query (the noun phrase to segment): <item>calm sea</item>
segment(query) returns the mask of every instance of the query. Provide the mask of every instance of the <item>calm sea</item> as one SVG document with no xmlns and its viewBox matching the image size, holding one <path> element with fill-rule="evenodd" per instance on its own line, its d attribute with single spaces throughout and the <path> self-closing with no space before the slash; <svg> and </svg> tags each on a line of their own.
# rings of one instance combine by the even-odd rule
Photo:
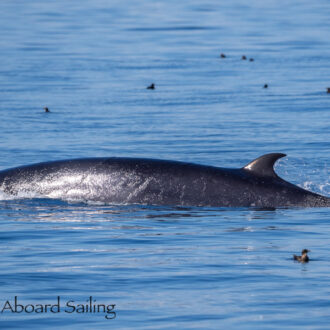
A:
<svg viewBox="0 0 330 330">
<path fill-rule="evenodd" d="M 330 196 L 330 94 L 325 93 L 330 84 L 330 2 L 324 0 L 262 1 L 258 0 L 152 1 L 82 0 L 78 1 L 2 0 L 0 4 L 0 169 L 44 161 L 93 156 L 119 156 L 170 159 L 227 167 L 240 167 L 264 153 L 283 152 L 289 155 L 277 164 L 276 171 L 286 180 L 325 195 Z M 265 210 L 96 205 L 44 199 L 13 199 L 0 193 L 0 329 L 246 329 L 330 329 L 330 210 L 326 208 Z M 304 248 L 310 249 L 311 262 L 303 265 L 292 261 L 292 254 L 300 252 Z M 90 310 L 89 300 L 95 305 L 110 306 L 115 313 Z M 25 311 L 14 313 L 8 308 L 15 305 L 15 295 L 18 303 L 27 306 Z M 45 311 L 45 304 L 51 305 L 54 309 Z M 146 89 L 153 82 L 156 90 Z M 60 310 L 55 309 L 60 298 Z M 43 112 L 46 105 L 51 113 Z"/>
</svg>

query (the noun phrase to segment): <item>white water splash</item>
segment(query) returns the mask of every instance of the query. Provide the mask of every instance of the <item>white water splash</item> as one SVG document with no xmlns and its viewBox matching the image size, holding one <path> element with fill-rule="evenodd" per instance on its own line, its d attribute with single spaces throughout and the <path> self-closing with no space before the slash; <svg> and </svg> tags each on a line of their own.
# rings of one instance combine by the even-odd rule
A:
<svg viewBox="0 0 330 330">
<path fill-rule="evenodd" d="M 327 164 L 318 164 L 318 168 L 314 163 L 315 168 L 310 160 L 309 162 L 304 158 L 292 158 L 288 157 L 280 160 L 276 165 L 276 172 L 284 179 L 304 189 L 320 194 L 327 196 L 330 196 L 330 170 Z"/>
<path fill-rule="evenodd" d="M 1 190 L 0 191 L 0 200 L 8 200 L 27 199 L 40 198 L 44 198 L 47 196 L 43 196 L 37 193 L 38 192 L 28 191 L 22 191 L 15 195 L 9 194 Z"/>
</svg>

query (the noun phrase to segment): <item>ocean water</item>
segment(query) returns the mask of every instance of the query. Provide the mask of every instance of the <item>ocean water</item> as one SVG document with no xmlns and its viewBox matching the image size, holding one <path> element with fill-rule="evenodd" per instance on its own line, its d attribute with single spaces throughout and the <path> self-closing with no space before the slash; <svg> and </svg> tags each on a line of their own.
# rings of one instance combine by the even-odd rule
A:
<svg viewBox="0 0 330 330">
<path fill-rule="evenodd" d="M 289 155 L 276 164 L 276 172 L 287 181 L 330 197 L 329 115 L 330 95 L 325 92 L 330 85 L 329 1 L 318 0 L 268 1 L 149 1 L 83 0 L 79 1 L 1 0 L 0 5 L 0 152 L 0 169 L 39 162 L 70 158 L 108 156 L 143 157 L 178 160 L 225 167 L 240 167 L 264 153 L 283 152 Z M 330 322 L 330 211 L 326 208 L 294 208 L 270 210 L 235 208 L 192 208 L 127 205 L 100 205 L 36 198 L 17 199 L 0 192 L 0 329 L 106 329 L 279 329 L 328 329 Z M 53 305 L 53 310 L 31 312 L 32 306 L 19 313 L 11 312 L 7 303 L 14 305 L 16 295 L 18 305 Z M 309 264 L 298 264 L 291 259 L 305 247 L 311 250 Z M 88 311 L 89 299 L 96 305 L 110 306 L 109 313 Z M 156 90 L 146 89 L 153 82 Z M 60 310 L 55 308 L 60 298 Z M 51 113 L 43 112 L 46 105 Z"/>
</svg>

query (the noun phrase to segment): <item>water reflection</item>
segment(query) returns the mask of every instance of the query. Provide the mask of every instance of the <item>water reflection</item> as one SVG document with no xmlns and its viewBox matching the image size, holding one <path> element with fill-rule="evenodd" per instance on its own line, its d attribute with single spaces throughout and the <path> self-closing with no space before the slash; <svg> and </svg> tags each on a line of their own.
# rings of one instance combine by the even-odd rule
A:
<svg viewBox="0 0 330 330">
<path fill-rule="evenodd" d="M 71 222 L 109 222 L 118 220 L 127 221 L 135 219 L 148 220 L 155 220 L 160 222 L 179 221 L 189 221 L 194 222 L 198 219 L 201 221 L 206 218 L 209 220 L 214 218 L 214 223 L 222 222 L 230 222 L 232 218 L 231 214 L 233 213 L 248 221 L 276 219 L 285 209 L 256 208 L 218 208 L 196 207 L 171 207 L 157 206 L 135 205 L 93 205 L 82 203 L 71 203 L 53 199 L 36 199 L 21 199 L 0 201 L 0 214 L 12 217 L 17 220 L 28 221 L 60 222 L 64 221 Z M 270 226 L 267 229 L 277 229 Z"/>
</svg>

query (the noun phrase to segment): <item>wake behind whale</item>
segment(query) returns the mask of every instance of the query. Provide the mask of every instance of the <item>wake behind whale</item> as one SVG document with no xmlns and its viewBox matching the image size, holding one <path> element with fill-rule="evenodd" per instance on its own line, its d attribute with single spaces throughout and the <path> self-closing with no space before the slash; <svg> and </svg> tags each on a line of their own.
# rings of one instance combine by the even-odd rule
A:
<svg viewBox="0 0 330 330">
<path fill-rule="evenodd" d="M 66 200 L 73 200 L 117 204 L 132 204 L 178 206 L 242 207 L 319 207 L 330 206 L 330 198 L 305 190 L 281 179 L 275 172 L 273 167 L 275 162 L 286 155 L 279 153 L 271 153 L 259 157 L 242 168 L 234 169 L 209 166 L 174 161 L 136 158 L 88 158 L 39 163 L 0 171 L 0 189 L 7 195 L 18 197 L 42 197 Z"/>
</svg>

